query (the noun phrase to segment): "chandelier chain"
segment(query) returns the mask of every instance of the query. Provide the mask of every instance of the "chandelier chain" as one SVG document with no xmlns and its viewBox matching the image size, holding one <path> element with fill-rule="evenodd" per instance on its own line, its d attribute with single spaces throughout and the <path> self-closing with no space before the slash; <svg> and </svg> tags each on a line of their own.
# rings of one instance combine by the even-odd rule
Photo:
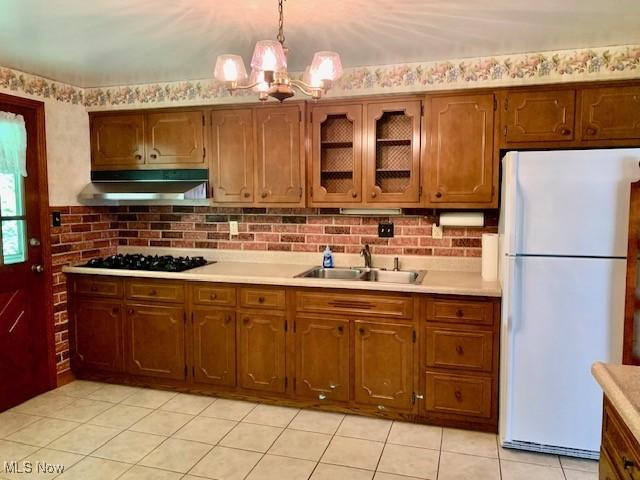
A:
<svg viewBox="0 0 640 480">
<path fill-rule="evenodd" d="M 278 0 L 279 23 L 279 29 L 277 37 L 277 39 L 280 43 L 280 44 L 284 46 L 285 38 L 283 31 L 284 26 L 283 5 L 284 0 Z"/>
</svg>

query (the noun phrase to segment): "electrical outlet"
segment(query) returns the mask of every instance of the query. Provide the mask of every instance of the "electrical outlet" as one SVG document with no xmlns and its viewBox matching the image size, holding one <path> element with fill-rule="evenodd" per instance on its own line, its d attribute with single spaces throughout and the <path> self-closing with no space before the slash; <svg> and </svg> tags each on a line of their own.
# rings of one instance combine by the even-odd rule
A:
<svg viewBox="0 0 640 480">
<path fill-rule="evenodd" d="M 55 227 L 60 227 L 61 225 L 61 212 L 57 211 L 53 211 L 55 212 L 52 212 L 52 226 Z"/>
<path fill-rule="evenodd" d="M 238 228 L 238 222 L 236 221 L 229 221 L 229 227 L 230 235 L 238 235 L 239 231 Z"/>
<path fill-rule="evenodd" d="M 378 226 L 378 236 L 381 238 L 393 238 L 394 236 L 394 224 L 392 223 L 379 223 Z"/>
<path fill-rule="evenodd" d="M 432 225 L 432 238 L 437 239 L 442 239 L 443 237 L 443 227 L 439 226 L 434 223 Z"/>
</svg>

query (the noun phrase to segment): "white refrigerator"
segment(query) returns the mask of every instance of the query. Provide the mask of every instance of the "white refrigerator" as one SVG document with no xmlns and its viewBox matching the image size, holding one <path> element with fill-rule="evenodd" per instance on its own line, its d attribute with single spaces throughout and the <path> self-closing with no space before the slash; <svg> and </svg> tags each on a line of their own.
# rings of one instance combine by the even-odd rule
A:
<svg viewBox="0 0 640 480">
<path fill-rule="evenodd" d="M 589 371 L 594 361 L 621 362 L 630 183 L 640 178 L 640 149 L 510 152 L 503 158 L 501 213 L 499 225 L 502 301 L 499 436 L 504 447 L 597 459 L 600 446 L 602 411 L 602 392 Z"/>
</svg>

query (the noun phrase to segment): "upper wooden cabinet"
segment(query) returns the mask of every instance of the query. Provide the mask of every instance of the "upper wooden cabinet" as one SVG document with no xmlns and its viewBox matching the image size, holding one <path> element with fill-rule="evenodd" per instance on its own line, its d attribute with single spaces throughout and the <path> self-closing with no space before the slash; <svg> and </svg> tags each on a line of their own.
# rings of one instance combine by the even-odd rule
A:
<svg viewBox="0 0 640 480">
<path fill-rule="evenodd" d="M 497 180 L 494 170 L 494 149 L 493 145 L 494 125 L 494 98 L 492 93 L 481 95 L 464 95 L 438 96 L 430 98 L 427 119 L 429 125 L 427 133 L 428 151 L 425 166 L 426 205 L 435 208 L 449 207 L 484 208 L 490 207 L 494 199 L 494 184 Z"/>
<path fill-rule="evenodd" d="M 91 152 L 92 170 L 123 168 L 140 168 L 144 163 L 145 150 L 144 145 L 144 114 L 110 114 L 102 116 L 94 116 L 91 120 Z"/>
<path fill-rule="evenodd" d="M 204 112 L 198 111 L 178 111 L 138 114 L 122 113 L 91 114 L 91 161 L 93 170 L 141 169 L 186 168 L 206 168 L 204 140 Z"/>
<path fill-rule="evenodd" d="M 581 91 L 580 133 L 582 141 L 640 139 L 640 86 L 631 86 L 627 87 L 595 88 L 587 88 Z"/>
<path fill-rule="evenodd" d="M 250 107 L 243 109 L 213 110 L 211 116 L 211 138 L 210 169 L 211 195 L 215 202 L 226 203 L 251 203 L 254 199 L 254 155 L 253 140 L 254 134 L 253 111 Z"/>
<path fill-rule="evenodd" d="M 502 103 L 503 108 L 502 119 L 502 135 L 504 144 L 535 142 L 555 142 L 570 141 L 574 140 L 575 90 L 568 89 L 564 90 L 516 91 L 506 91 Z"/>
<path fill-rule="evenodd" d="M 349 204 L 362 202 L 362 147 L 363 133 L 362 104 L 348 104 L 346 105 L 313 105 L 310 116 L 311 126 L 311 146 L 309 171 L 311 176 L 309 180 L 310 196 L 313 202 L 320 203 L 334 203 Z"/>
<path fill-rule="evenodd" d="M 303 195 L 304 172 L 303 151 L 302 111 L 299 105 L 287 106 L 263 107 L 255 109 L 256 141 L 257 154 L 255 167 L 256 203 L 302 204 L 304 200 Z"/>
<path fill-rule="evenodd" d="M 402 204 L 419 202 L 420 194 L 420 159 L 421 101 L 378 102 L 366 104 L 366 133 L 367 137 L 365 203 L 374 204 L 383 203 Z"/>
<path fill-rule="evenodd" d="M 175 112 L 147 113 L 145 128 L 146 148 L 146 163 L 150 165 L 156 165 L 164 167 L 169 166 L 176 168 L 188 167 L 192 165 L 204 166 L 204 117 L 201 111 L 179 111 Z"/>
</svg>

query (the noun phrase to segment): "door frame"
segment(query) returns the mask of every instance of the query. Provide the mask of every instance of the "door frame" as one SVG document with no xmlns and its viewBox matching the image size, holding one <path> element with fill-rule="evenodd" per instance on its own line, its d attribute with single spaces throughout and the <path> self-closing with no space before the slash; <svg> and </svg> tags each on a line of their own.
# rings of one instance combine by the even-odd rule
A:
<svg viewBox="0 0 640 480">
<path fill-rule="evenodd" d="M 33 142 L 28 142 L 27 148 L 37 150 L 31 153 L 37 160 L 39 199 L 39 219 L 41 234 L 42 260 L 45 272 L 42 277 L 44 296 L 43 302 L 44 318 L 34 318 L 34 322 L 39 331 L 43 332 L 47 347 L 35 361 L 44 364 L 35 371 L 42 372 L 34 391 L 40 393 L 55 388 L 57 384 L 57 377 L 53 302 L 53 280 L 51 242 L 49 215 L 49 202 L 47 168 L 45 117 L 45 102 L 0 93 L 0 102 L 5 104 L 30 110 L 34 117 L 35 125 L 34 131 L 36 137 Z"/>
</svg>

